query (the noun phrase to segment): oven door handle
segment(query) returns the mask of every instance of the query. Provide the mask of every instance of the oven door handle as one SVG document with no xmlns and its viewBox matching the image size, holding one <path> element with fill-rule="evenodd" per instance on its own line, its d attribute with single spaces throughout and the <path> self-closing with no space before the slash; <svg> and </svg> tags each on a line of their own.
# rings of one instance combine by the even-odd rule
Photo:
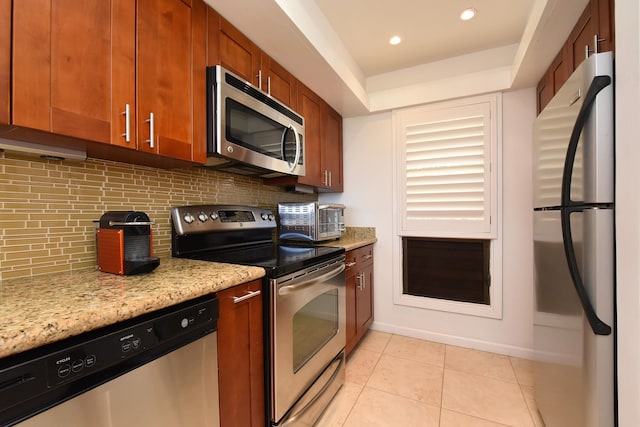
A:
<svg viewBox="0 0 640 427">
<path fill-rule="evenodd" d="M 307 281 L 303 275 L 300 279 L 304 281 L 299 283 L 287 285 L 283 286 L 278 289 L 278 295 L 284 295 L 289 294 L 314 285 L 321 282 L 327 281 L 343 272 L 345 269 L 345 263 L 341 262 L 336 268 L 334 268 L 328 272 L 316 277 L 311 278 Z"/>
</svg>

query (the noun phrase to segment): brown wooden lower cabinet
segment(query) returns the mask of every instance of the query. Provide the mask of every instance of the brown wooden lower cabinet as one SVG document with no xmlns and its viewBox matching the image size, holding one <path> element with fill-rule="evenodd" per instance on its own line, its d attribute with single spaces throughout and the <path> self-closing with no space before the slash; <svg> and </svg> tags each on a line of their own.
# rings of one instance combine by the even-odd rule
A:
<svg viewBox="0 0 640 427">
<path fill-rule="evenodd" d="M 346 265 L 346 343 L 345 352 L 347 357 L 362 338 L 370 326 L 373 321 L 373 288 L 374 284 L 373 269 L 373 245 L 368 245 L 347 252 L 345 261 Z"/>
<path fill-rule="evenodd" d="M 220 427 L 230 426 L 263 427 L 265 422 L 263 330 L 262 286 L 260 279 L 216 293 L 219 300 L 218 341 L 219 399 L 220 409 Z"/>
</svg>

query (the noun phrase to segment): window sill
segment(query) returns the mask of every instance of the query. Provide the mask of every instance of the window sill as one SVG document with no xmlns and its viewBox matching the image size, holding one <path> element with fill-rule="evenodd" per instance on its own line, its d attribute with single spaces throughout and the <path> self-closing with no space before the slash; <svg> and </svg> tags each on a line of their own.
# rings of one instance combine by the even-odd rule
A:
<svg viewBox="0 0 640 427">
<path fill-rule="evenodd" d="M 425 297 L 414 296 L 401 293 L 394 295 L 394 304 L 425 309 L 483 317 L 501 319 L 502 315 L 501 305 L 495 304 L 486 305 L 482 304 L 454 301 Z"/>
</svg>

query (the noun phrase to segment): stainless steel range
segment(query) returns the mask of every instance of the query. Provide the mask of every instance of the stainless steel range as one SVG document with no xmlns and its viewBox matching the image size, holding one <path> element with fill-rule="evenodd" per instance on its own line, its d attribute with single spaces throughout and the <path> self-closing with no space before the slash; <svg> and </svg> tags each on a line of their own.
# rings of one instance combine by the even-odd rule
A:
<svg viewBox="0 0 640 427">
<path fill-rule="evenodd" d="M 274 426 L 312 426 L 344 382 L 345 310 L 345 268 L 343 247 L 280 245 L 274 239 L 276 220 L 271 210 L 253 207 L 225 205 L 198 205 L 172 208 L 172 256 L 177 257 L 264 267 L 266 273 L 264 307 L 266 374 L 265 389 L 268 424 Z"/>
</svg>

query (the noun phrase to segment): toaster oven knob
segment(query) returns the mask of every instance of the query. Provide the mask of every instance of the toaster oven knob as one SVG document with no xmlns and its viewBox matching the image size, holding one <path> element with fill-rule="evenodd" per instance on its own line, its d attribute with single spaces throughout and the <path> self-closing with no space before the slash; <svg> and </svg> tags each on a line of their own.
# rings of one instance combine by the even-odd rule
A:
<svg viewBox="0 0 640 427">
<path fill-rule="evenodd" d="M 204 223 L 205 222 L 208 220 L 208 216 L 203 212 L 200 212 L 198 215 L 198 219 L 202 222 Z"/>
<path fill-rule="evenodd" d="M 184 215 L 183 220 L 188 224 L 190 224 L 194 222 L 195 218 L 189 213 L 188 213 Z"/>
</svg>

